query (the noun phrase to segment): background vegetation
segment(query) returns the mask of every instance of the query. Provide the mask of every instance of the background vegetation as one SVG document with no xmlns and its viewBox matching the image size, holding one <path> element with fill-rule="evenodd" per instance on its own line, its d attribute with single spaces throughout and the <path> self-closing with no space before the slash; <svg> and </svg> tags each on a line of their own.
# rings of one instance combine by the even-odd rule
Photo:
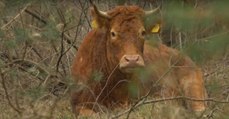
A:
<svg viewBox="0 0 229 119">
<path fill-rule="evenodd" d="M 70 88 L 74 86 L 70 73 L 72 61 L 85 34 L 91 30 L 91 18 L 88 12 L 90 6 L 89 1 L 85 0 L 0 0 L 0 79 L 1 83 L 0 88 L 0 118 L 3 119 L 44 119 L 48 118 L 55 119 L 73 119 L 70 103 Z M 228 0 L 172 0 L 134 0 L 96 0 L 94 1 L 98 8 L 105 11 L 117 5 L 124 4 L 134 4 L 138 5 L 146 10 L 161 6 L 159 17 L 161 19 L 162 27 L 160 33 L 157 37 L 168 46 L 176 48 L 188 55 L 202 67 L 209 97 L 221 101 L 229 101 L 229 37 L 229 13 Z M 209 109 L 198 116 L 191 114 L 184 109 L 168 105 L 158 103 L 141 106 L 131 113 L 130 118 L 144 118 L 167 119 L 201 118 L 216 119 L 229 119 L 229 103 L 208 102 Z M 108 118 L 118 115 L 126 110 L 119 110 L 112 112 L 101 112 L 101 114 L 93 116 L 95 118 Z M 126 117 L 125 113 L 121 118 Z"/>
</svg>

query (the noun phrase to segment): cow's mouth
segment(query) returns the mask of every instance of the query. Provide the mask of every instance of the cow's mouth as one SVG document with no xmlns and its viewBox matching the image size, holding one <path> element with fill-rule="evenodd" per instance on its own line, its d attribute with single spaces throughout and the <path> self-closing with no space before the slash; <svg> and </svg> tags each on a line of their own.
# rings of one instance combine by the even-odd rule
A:
<svg viewBox="0 0 229 119">
<path fill-rule="evenodd" d="M 122 72 L 125 73 L 133 73 L 137 71 L 139 70 L 137 69 L 140 69 L 144 67 L 144 65 L 140 65 L 136 66 L 132 66 L 134 67 L 130 66 L 122 67 L 121 66 L 119 67 Z"/>
<path fill-rule="evenodd" d="M 120 61 L 119 68 L 122 72 L 127 73 L 132 73 L 137 69 L 145 66 L 144 60 L 143 60 L 142 56 L 138 55 L 124 55 L 121 59 Z"/>
</svg>

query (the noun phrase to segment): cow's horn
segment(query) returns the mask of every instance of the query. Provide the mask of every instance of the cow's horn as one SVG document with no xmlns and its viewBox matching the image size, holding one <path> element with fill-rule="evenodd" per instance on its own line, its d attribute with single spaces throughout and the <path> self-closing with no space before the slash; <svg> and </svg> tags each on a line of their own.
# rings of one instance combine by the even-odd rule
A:
<svg viewBox="0 0 229 119">
<path fill-rule="evenodd" d="M 154 9 L 149 11 L 145 11 L 145 15 L 147 16 L 151 15 L 159 10 L 160 6 Z"/>
<path fill-rule="evenodd" d="M 105 18 L 110 18 L 110 17 L 107 13 L 107 12 L 102 11 L 98 10 L 98 9 L 94 4 L 93 6 L 94 10 L 96 13 L 97 14 Z"/>
</svg>

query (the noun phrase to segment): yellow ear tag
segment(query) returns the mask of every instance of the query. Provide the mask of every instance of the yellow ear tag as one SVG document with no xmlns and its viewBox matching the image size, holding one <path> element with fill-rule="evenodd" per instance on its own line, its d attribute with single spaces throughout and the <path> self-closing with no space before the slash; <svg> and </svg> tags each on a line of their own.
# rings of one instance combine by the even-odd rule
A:
<svg viewBox="0 0 229 119">
<path fill-rule="evenodd" d="M 160 29 L 160 24 L 156 24 L 151 30 L 152 33 L 158 33 Z"/>
<path fill-rule="evenodd" d="M 91 23 L 92 28 L 94 29 L 98 28 L 98 25 L 96 21 L 97 20 L 93 20 Z"/>
</svg>

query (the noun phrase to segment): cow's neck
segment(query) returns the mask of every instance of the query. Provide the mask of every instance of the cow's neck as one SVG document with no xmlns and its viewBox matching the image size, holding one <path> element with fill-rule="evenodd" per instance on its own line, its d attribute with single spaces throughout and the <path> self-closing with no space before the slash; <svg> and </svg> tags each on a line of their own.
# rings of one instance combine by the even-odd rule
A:
<svg viewBox="0 0 229 119">
<path fill-rule="evenodd" d="M 102 28 L 101 30 L 97 30 L 95 31 L 95 35 L 93 41 L 90 42 L 92 42 L 92 46 L 91 46 L 92 48 L 90 52 L 91 56 L 92 59 L 88 59 L 91 60 L 93 65 L 92 68 L 93 70 L 102 72 L 103 74 L 105 71 L 105 69 L 107 66 L 108 65 L 106 57 L 106 38 L 105 34 L 106 36 L 106 30 L 105 32 Z"/>
</svg>

